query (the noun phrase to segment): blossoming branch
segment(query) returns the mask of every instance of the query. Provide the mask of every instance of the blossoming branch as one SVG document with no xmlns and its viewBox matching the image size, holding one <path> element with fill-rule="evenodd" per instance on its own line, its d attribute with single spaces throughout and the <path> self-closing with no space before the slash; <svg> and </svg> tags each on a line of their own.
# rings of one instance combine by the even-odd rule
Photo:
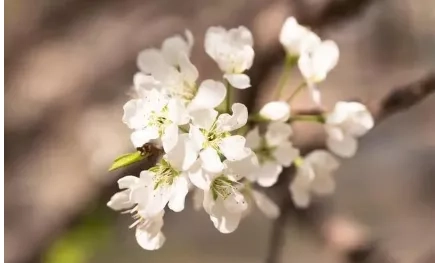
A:
<svg viewBox="0 0 435 263">
<path fill-rule="evenodd" d="M 198 83 L 199 71 L 189 60 L 194 41 L 192 34 L 187 30 L 184 36 L 176 35 L 165 40 L 160 48 L 145 49 L 138 55 L 137 64 L 140 71 L 134 75 L 134 97 L 124 105 L 123 122 L 132 130 L 131 141 L 137 151 L 119 157 L 112 165 L 111 170 L 126 166 L 150 157 L 157 157 L 157 163 L 149 169 L 141 172 L 139 177 L 129 175 L 117 180 L 121 191 L 115 194 L 107 204 L 110 208 L 132 214 L 138 245 L 147 250 L 158 250 L 166 240 L 162 231 L 164 214 L 166 207 L 176 212 L 183 211 L 187 194 L 192 191 L 195 208 L 206 211 L 216 229 L 223 233 L 232 233 L 243 219 L 255 206 L 271 219 L 280 215 L 279 208 L 259 189 L 274 186 L 284 167 L 296 166 L 296 174 L 288 188 L 296 207 L 306 208 L 309 204 L 312 194 L 323 195 L 332 193 L 335 187 L 332 175 L 339 165 L 337 157 L 351 158 L 357 150 L 357 138 L 363 135 L 375 125 L 373 118 L 365 106 L 356 102 L 338 102 L 332 110 L 315 115 L 292 115 L 291 104 L 302 90 L 307 89 L 316 104 L 321 105 L 321 94 L 318 86 L 338 62 L 339 50 L 334 41 L 322 39 L 291 17 L 285 21 L 280 34 L 280 41 L 286 51 L 285 66 L 277 88 L 274 100 L 264 105 L 259 112 L 248 113 L 246 105 L 234 101 L 233 89 L 246 89 L 250 87 L 250 77 L 244 72 L 252 66 L 254 58 L 253 39 L 251 32 L 242 26 L 228 30 L 221 27 L 210 27 L 205 34 L 205 51 L 216 63 L 222 73 L 222 80 L 208 79 Z M 326 146 L 333 154 L 326 150 L 316 150 L 303 157 L 291 141 L 293 131 L 291 125 L 294 121 L 313 121 L 323 126 L 327 136 Z M 306 80 L 294 89 L 289 97 L 284 97 L 290 71 L 295 65 Z"/>
</svg>

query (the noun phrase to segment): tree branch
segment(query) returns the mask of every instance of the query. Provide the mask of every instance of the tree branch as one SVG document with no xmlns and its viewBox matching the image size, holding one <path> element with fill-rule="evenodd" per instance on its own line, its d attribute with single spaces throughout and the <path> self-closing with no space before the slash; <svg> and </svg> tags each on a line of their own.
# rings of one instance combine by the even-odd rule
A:
<svg viewBox="0 0 435 263">
<path fill-rule="evenodd" d="M 370 109 L 375 119 L 377 124 L 382 121 L 395 114 L 408 109 L 416 105 L 431 94 L 435 92 L 435 72 L 427 74 L 423 79 L 398 87 L 377 102 L 376 105 L 372 105 Z M 278 262 L 282 253 L 285 237 L 285 226 L 290 212 L 293 207 L 288 190 L 288 186 L 294 173 L 288 172 L 284 172 L 277 184 L 272 189 L 279 198 L 278 203 L 282 214 L 276 220 L 273 224 L 268 253 L 266 259 L 265 263 L 274 263 Z M 301 153 L 307 153 L 315 149 L 324 148 L 324 143 L 320 144 L 317 142 L 301 146 Z M 313 110 L 308 110 L 308 112 L 313 112 Z M 306 110 L 299 112 L 307 112 Z"/>
</svg>

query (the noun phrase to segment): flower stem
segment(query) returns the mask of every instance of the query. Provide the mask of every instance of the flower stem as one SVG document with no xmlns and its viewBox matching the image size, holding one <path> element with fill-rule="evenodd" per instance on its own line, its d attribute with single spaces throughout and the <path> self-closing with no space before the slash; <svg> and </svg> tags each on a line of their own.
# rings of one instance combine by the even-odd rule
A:
<svg viewBox="0 0 435 263">
<path fill-rule="evenodd" d="M 295 115 L 290 118 L 288 122 L 300 121 L 317 122 L 321 123 L 325 123 L 325 117 L 322 115 Z"/>
<path fill-rule="evenodd" d="M 288 99 L 285 100 L 290 103 L 307 85 L 307 84 L 305 81 L 301 83 L 293 92 Z"/>
<path fill-rule="evenodd" d="M 258 113 L 254 113 L 256 114 L 249 115 L 248 120 L 248 121 L 256 123 L 261 122 L 266 122 L 270 120 L 263 117 Z"/>
<path fill-rule="evenodd" d="M 275 97 L 277 100 L 281 98 L 285 85 L 287 82 L 289 78 L 290 74 L 290 70 L 297 60 L 292 56 L 288 54 L 287 53 L 285 60 L 285 62 L 283 70 L 279 81 L 277 87 Z"/>
</svg>

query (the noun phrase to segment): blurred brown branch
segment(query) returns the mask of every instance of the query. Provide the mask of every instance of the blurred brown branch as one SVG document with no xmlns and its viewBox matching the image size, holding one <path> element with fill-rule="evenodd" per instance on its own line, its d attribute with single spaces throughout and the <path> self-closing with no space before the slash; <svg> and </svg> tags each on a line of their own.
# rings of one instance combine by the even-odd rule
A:
<svg viewBox="0 0 435 263">
<path fill-rule="evenodd" d="M 395 114 L 408 109 L 416 105 L 435 91 L 435 73 L 430 73 L 421 79 L 394 89 L 378 102 L 370 107 L 377 124 Z M 277 184 L 273 187 L 279 197 L 278 204 L 280 206 L 281 214 L 276 220 L 273 225 L 272 232 L 270 238 L 270 243 L 266 261 L 268 263 L 275 263 L 279 261 L 284 242 L 285 232 L 285 228 L 290 211 L 293 207 L 288 189 L 292 176 L 291 171 L 284 172 Z M 314 149 L 324 147 L 316 142 L 315 144 L 303 145 L 300 150 L 305 153 Z M 367 254 L 377 250 L 371 249 L 364 252 Z M 364 258 L 370 259 L 374 257 L 366 254 Z M 376 261 L 357 261 L 360 262 L 383 262 L 375 260 Z"/>
</svg>

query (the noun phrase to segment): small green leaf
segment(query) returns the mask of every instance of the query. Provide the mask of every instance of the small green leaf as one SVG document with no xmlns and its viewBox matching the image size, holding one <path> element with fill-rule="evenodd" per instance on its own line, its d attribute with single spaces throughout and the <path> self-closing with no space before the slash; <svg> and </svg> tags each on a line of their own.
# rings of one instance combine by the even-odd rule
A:
<svg viewBox="0 0 435 263">
<path fill-rule="evenodd" d="M 146 155 L 148 154 L 142 155 L 142 153 L 138 151 L 137 152 L 125 154 L 120 156 L 114 160 L 114 161 L 109 169 L 109 171 L 112 171 L 116 169 L 124 167 L 144 159 L 148 156 Z"/>
</svg>

